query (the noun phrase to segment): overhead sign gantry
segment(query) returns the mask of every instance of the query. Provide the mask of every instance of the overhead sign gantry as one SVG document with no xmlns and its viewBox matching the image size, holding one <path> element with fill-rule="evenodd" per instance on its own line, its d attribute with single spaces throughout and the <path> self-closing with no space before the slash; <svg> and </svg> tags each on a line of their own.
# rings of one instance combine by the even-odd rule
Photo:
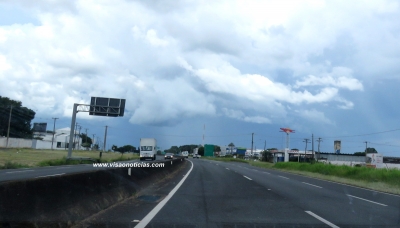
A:
<svg viewBox="0 0 400 228">
<path fill-rule="evenodd" d="M 125 105 L 126 100 L 124 99 L 113 98 L 95 97 L 91 97 L 91 104 L 80 104 L 74 103 L 71 123 L 71 127 L 69 140 L 68 153 L 67 159 L 72 159 L 72 152 L 73 140 L 75 131 L 74 128 L 76 120 L 76 114 L 79 112 L 89 112 L 89 115 L 101 116 L 114 117 L 121 117 L 124 115 Z"/>
</svg>

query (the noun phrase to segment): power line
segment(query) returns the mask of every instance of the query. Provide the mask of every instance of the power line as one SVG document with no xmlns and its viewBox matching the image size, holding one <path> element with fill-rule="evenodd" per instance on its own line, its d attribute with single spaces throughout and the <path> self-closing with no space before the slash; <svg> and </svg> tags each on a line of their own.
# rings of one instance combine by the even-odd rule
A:
<svg viewBox="0 0 400 228">
<path fill-rule="evenodd" d="M 400 131 L 400 128 L 396 129 L 395 129 L 384 131 L 371 133 L 361 134 L 355 135 L 339 136 L 331 137 L 333 136 L 329 137 L 323 137 L 326 138 L 340 138 L 353 137 L 364 136 L 378 134 L 386 133 L 396 131 Z"/>
</svg>

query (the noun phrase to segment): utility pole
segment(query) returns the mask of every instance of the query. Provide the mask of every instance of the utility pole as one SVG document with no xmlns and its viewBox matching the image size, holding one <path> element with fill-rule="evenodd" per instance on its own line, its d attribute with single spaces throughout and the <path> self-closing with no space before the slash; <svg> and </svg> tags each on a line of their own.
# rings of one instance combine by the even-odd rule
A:
<svg viewBox="0 0 400 228">
<path fill-rule="evenodd" d="M 85 128 L 86 133 L 85 142 L 86 144 L 87 142 L 87 136 L 88 138 L 87 130 L 89 129 Z"/>
<path fill-rule="evenodd" d="M 108 126 L 105 126 L 105 131 L 104 140 L 104 144 L 103 151 L 107 150 L 106 149 L 106 142 L 107 132 Z M 100 150 L 100 159 L 102 157 L 102 153 Z"/>
<path fill-rule="evenodd" d="M 8 148 L 9 137 L 10 127 L 11 122 L 12 110 L 13 106 L 11 104 L 10 109 L 9 120 L 8 124 L 7 137 L 6 148 Z"/>
<path fill-rule="evenodd" d="M 254 133 L 252 133 L 252 137 L 251 148 L 251 156 L 253 156 L 253 142 L 254 144 L 253 139 Z"/>
<path fill-rule="evenodd" d="M 318 154 L 317 159 L 319 159 L 320 155 L 320 142 L 324 140 L 320 139 L 322 138 L 318 138 L 317 143 L 318 141 Z"/>
<path fill-rule="evenodd" d="M 314 159 L 314 137 L 312 133 L 312 155 L 313 157 L 312 158 Z"/>
<path fill-rule="evenodd" d="M 91 134 L 93 135 L 92 142 L 93 146 L 92 147 L 92 151 L 94 149 L 95 141 L 95 134 Z"/>
<path fill-rule="evenodd" d="M 55 124 L 57 119 L 60 119 L 58 118 L 51 118 L 54 119 L 53 131 L 52 142 L 51 146 L 51 150 L 53 150 L 53 146 L 55 133 Z"/>
<path fill-rule="evenodd" d="M 204 142 L 205 138 L 204 134 L 205 130 L 205 125 L 204 123 L 203 130 L 203 136 L 202 141 L 203 139 L 202 143 L 204 148 Z"/>
<path fill-rule="evenodd" d="M 304 160 L 306 156 L 307 146 L 308 142 L 309 144 L 309 139 L 304 139 L 303 143 L 304 141 L 305 143 L 305 147 L 304 158 Z"/>
<path fill-rule="evenodd" d="M 264 152 L 266 149 L 266 141 L 265 139 L 264 148 Z"/>
<path fill-rule="evenodd" d="M 363 142 L 366 144 L 365 155 L 365 162 L 367 162 L 367 149 L 368 147 L 367 146 L 368 142 L 367 141 Z"/>
</svg>

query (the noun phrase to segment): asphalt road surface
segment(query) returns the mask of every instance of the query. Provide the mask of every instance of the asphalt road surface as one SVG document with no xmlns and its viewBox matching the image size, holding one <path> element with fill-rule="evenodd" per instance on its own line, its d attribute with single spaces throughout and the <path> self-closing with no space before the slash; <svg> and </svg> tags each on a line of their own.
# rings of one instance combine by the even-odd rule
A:
<svg viewBox="0 0 400 228">
<path fill-rule="evenodd" d="M 268 170 L 251 166 L 245 163 L 232 162 L 228 163 L 201 159 L 189 159 L 181 173 L 160 187 L 141 192 L 137 198 L 102 212 L 97 216 L 92 217 L 85 227 L 248 227 L 400 227 L 400 197 L 398 196 L 301 176 L 273 170 Z"/>
<path fill-rule="evenodd" d="M 100 169 L 108 169 L 105 167 L 95 167 L 91 164 L 81 164 L 77 165 L 69 165 L 59 166 L 37 167 L 33 168 L 13 169 L 8 169 L 0 170 L 0 182 L 8 181 L 21 180 L 39 178 L 51 176 L 60 176 L 68 174 L 77 173 L 87 172 Z M 164 156 L 158 155 L 156 161 L 164 160 Z M 123 161 L 117 163 L 139 162 L 138 158 L 137 160 L 127 161 Z M 152 160 L 146 160 L 145 162 L 149 162 Z"/>
</svg>

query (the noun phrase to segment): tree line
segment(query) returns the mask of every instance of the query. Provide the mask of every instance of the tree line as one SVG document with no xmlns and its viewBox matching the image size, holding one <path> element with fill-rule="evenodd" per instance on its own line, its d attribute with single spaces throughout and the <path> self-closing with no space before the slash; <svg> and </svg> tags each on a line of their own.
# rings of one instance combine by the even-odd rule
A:
<svg viewBox="0 0 400 228">
<path fill-rule="evenodd" d="M 35 118 L 35 114 L 36 114 L 33 110 L 23 106 L 21 101 L 13 100 L 7 97 L 0 96 L 0 136 L 7 136 L 8 128 L 10 117 L 11 112 L 11 120 L 10 124 L 9 137 L 18 138 L 27 138 L 32 139 L 33 135 L 33 130 L 31 126 L 31 121 Z"/>
</svg>

